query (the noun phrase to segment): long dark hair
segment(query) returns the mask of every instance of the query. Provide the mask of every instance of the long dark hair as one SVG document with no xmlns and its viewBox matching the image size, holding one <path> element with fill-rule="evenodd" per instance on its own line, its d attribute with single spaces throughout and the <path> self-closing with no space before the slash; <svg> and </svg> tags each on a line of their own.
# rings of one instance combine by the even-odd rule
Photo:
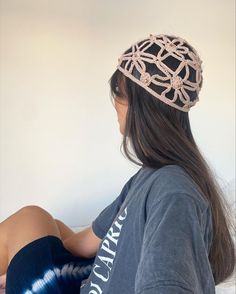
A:
<svg viewBox="0 0 236 294">
<path fill-rule="evenodd" d="M 201 193 L 207 200 L 211 208 L 213 227 L 213 239 L 209 257 L 214 279 L 216 285 L 224 281 L 232 275 L 234 271 L 236 261 L 234 243 L 231 235 L 235 228 L 233 220 L 230 214 L 230 208 L 219 187 L 207 163 L 201 154 L 194 140 L 191 130 L 188 113 L 176 109 L 167 105 L 150 94 L 144 89 L 125 76 L 117 69 L 110 79 L 110 83 L 112 98 L 117 99 L 119 103 L 123 99 L 128 101 L 128 107 L 122 145 L 123 151 L 127 158 L 136 164 L 157 169 L 167 165 L 178 165 L 184 169 L 197 185 Z"/>
</svg>

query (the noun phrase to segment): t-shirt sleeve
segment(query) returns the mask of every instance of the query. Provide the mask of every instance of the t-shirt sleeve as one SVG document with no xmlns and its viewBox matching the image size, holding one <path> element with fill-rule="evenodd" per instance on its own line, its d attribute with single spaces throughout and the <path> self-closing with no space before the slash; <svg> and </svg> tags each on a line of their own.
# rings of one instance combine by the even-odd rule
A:
<svg viewBox="0 0 236 294">
<path fill-rule="evenodd" d="M 209 215 L 209 207 L 202 211 L 196 200 L 187 194 L 180 194 L 176 195 L 167 195 L 152 205 L 147 209 L 147 214 L 140 260 L 137 271 L 135 283 L 135 294 L 183 294 L 196 293 L 200 294 L 211 293 L 206 291 L 211 284 L 214 285 L 214 282 L 208 257 L 209 250 L 212 237 L 212 224 Z M 205 284 L 205 291 L 203 288 Z"/>
<path fill-rule="evenodd" d="M 92 227 L 94 234 L 102 240 L 105 236 L 117 214 L 118 213 L 123 202 L 128 192 L 132 181 L 136 175 L 135 173 L 128 181 L 123 188 L 121 192 L 117 198 L 109 205 L 104 209 L 102 211 L 98 216 L 92 223 Z"/>
</svg>

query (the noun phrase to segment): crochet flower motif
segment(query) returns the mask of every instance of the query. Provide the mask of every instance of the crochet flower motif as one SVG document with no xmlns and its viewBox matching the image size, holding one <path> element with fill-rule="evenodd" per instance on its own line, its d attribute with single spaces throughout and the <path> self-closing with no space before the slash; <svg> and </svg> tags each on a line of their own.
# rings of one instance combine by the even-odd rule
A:
<svg viewBox="0 0 236 294">
<path fill-rule="evenodd" d="M 190 107 L 194 105 L 198 100 L 198 97 L 191 101 L 189 92 L 199 92 L 202 78 L 201 61 L 196 51 L 184 40 L 178 37 L 162 35 L 150 35 L 150 37 L 140 42 L 135 43 L 130 49 L 119 58 L 118 69 L 127 77 L 144 88 L 150 93 L 165 103 L 178 109 L 184 111 L 188 111 Z M 190 70 L 195 72 L 195 81 L 190 80 Z M 157 85 L 162 91 L 158 93 L 155 90 Z M 166 95 L 171 92 L 171 97 Z M 154 50 L 157 50 L 156 54 L 154 54 Z M 152 50 L 148 49 L 152 46 Z"/>
<path fill-rule="evenodd" d="M 150 74 L 146 72 L 142 74 L 140 78 L 140 80 L 144 85 L 149 86 L 152 80 Z"/>
<path fill-rule="evenodd" d="M 183 55 L 184 54 L 188 54 L 189 52 L 189 48 L 185 46 L 184 47 L 183 40 L 177 39 L 175 39 L 171 41 L 167 38 L 166 39 L 166 43 L 164 45 L 165 50 L 170 54 L 175 57 L 177 58 L 181 57 L 182 59 Z M 165 56 L 161 57 L 164 58 L 165 58 Z"/>
<path fill-rule="evenodd" d="M 183 85 L 183 81 L 181 77 L 177 76 L 174 76 L 171 80 L 171 82 L 172 88 L 176 89 L 180 89 Z"/>
</svg>

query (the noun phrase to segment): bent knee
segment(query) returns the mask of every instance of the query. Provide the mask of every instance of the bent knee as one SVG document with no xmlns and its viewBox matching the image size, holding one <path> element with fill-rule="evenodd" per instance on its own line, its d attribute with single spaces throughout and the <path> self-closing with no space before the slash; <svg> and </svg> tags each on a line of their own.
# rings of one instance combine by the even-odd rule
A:
<svg viewBox="0 0 236 294">
<path fill-rule="evenodd" d="M 27 210 L 25 211 L 32 210 L 40 210 L 44 209 L 39 206 L 35 205 L 28 205 L 23 207 L 19 210 Z"/>
<path fill-rule="evenodd" d="M 33 205 L 29 205 L 23 207 L 14 214 L 16 215 L 13 215 L 13 218 L 17 218 L 19 221 L 23 221 L 23 220 L 27 222 L 27 220 L 31 222 L 37 222 L 40 220 L 46 220 L 51 222 L 52 220 L 54 223 L 54 219 L 51 214 L 44 209 L 39 206 Z"/>
<path fill-rule="evenodd" d="M 44 209 L 39 206 L 35 205 L 28 205 L 23 207 L 17 212 L 32 213 L 42 213 L 50 215 L 49 214 L 45 209 Z"/>
</svg>

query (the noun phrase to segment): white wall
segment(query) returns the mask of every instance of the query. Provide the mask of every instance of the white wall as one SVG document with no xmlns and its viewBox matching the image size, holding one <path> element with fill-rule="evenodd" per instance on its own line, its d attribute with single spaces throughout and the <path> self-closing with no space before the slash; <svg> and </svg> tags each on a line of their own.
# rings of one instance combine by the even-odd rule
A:
<svg viewBox="0 0 236 294">
<path fill-rule="evenodd" d="M 55 216 L 72 226 L 89 224 L 106 204 L 115 198 L 125 182 L 137 169 L 120 155 L 119 146 L 121 141 L 116 115 L 109 98 L 108 80 L 115 68 L 119 55 L 134 42 L 152 33 L 168 33 L 180 35 L 196 47 L 204 62 L 204 85 L 198 105 L 190 111 L 194 134 L 202 150 L 224 184 L 235 179 L 235 140 L 234 117 L 235 113 L 234 90 L 235 73 L 234 68 L 234 52 L 235 48 L 234 29 L 234 0 L 167 1 L 151 0 L 147 1 L 105 0 L 96 1 L 62 0 L 39 1 L 23 0 L 0 0 L 0 221 L 24 205 L 33 204 L 42 206 Z"/>
</svg>

